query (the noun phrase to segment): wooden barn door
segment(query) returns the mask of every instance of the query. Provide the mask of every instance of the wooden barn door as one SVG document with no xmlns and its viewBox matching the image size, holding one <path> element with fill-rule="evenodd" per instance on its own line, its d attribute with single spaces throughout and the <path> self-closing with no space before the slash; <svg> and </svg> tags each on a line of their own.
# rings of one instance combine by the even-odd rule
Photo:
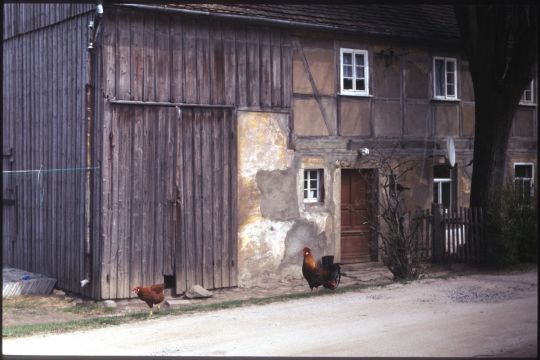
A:
<svg viewBox="0 0 540 360">
<path fill-rule="evenodd" d="M 181 293 L 193 285 L 198 284 L 208 289 L 237 286 L 236 257 L 236 151 L 234 110 L 223 108 L 193 108 L 187 107 L 181 109 L 177 138 L 177 152 L 176 187 L 183 190 L 177 193 L 180 213 L 177 231 L 175 268 L 177 293 Z"/>
<path fill-rule="evenodd" d="M 371 186 L 371 182 L 366 172 L 362 173 L 354 169 L 343 169 L 341 175 L 341 263 L 348 263 L 366 262 L 371 260 L 370 246 L 372 235 L 370 227 L 366 222 L 371 216 L 372 197 Z"/>
<path fill-rule="evenodd" d="M 110 160 L 106 164 L 111 181 L 103 184 L 105 192 L 109 193 L 110 203 L 103 217 L 103 228 L 111 237 L 103 245 L 102 297 L 107 298 L 124 298 L 133 296 L 131 289 L 136 286 L 175 280 L 177 294 L 182 293 L 195 283 L 210 289 L 237 286 L 236 259 L 236 192 L 236 143 L 234 137 L 235 123 L 234 110 L 223 108 L 177 108 L 170 106 L 121 105 L 114 106 L 112 126 L 109 138 L 111 150 Z"/>
</svg>

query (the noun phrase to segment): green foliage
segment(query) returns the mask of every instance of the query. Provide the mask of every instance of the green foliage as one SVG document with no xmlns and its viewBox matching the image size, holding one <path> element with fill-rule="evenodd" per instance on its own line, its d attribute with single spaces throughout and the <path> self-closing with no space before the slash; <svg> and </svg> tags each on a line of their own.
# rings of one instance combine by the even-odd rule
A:
<svg viewBox="0 0 540 360">
<path fill-rule="evenodd" d="M 522 262 L 537 262 L 537 208 L 535 198 L 524 199 L 512 184 L 507 184 L 496 199 L 492 199 L 487 212 L 486 223 L 486 233 L 488 241 L 488 255 L 487 260 L 488 264 L 500 267 L 507 267 Z"/>
</svg>

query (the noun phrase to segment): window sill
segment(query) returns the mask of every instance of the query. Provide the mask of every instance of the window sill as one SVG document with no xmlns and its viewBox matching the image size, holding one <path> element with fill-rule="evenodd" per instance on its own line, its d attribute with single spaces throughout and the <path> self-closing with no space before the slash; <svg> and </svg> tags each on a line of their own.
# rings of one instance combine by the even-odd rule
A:
<svg viewBox="0 0 540 360">
<path fill-rule="evenodd" d="M 535 107 L 538 105 L 535 103 L 521 103 L 521 101 L 518 105 L 518 106 L 529 107 L 529 108 L 531 107 Z"/>
<path fill-rule="evenodd" d="M 434 102 L 445 102 L 456 103 L 461 102 L 461 99 L 458 98 L 454 99 L 436 98 L 432 98 L 431 101 Z"/>
<path fill-rule="evenodd" d="M 346 93 L 340 92 L 342 93 L 337 93 L 338 96 L 346 96 L 357 97 L 372 98 L 373 96 L 372 94 L 368 94 L 354 93 Z"/>
<path fill-rule="evenodd" d="M 308 210 L 312 211 L 323 210 L 325 209 L 324 204 L 323 202 L 318 201 L 316 202 L 304 202 L 304 210 Z"/>
</svg>

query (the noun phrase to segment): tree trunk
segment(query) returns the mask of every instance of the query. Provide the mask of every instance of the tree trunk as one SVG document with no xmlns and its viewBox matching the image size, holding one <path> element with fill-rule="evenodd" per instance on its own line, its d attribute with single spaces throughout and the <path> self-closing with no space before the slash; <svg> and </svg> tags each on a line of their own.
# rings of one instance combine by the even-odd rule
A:
<svg viewBox="0 0 540 360">
<path fill-rule="evenodd" d="M 537 31 L 537 17 L 535 5 L 455 5 L 454 9 L 465 51 L 468 59 L 475 96 L 475 131 L 473 169 L 470 206 L 488 208 L 491 200 L 495 198 L 504 185 L 504 177 L 506 165 L 506 156 L 512 124 L 516 109 L 524 90 L 531 80 L 537 59 L 536 47 Z"/>
</svg>

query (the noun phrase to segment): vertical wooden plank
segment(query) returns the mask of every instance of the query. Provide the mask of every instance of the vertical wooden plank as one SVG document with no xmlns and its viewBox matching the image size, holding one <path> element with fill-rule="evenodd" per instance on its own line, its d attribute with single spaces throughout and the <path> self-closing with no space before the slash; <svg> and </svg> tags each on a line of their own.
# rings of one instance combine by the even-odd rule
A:
<svg viewBox="0 0 540 360">
<path fill-rule="evenodd" d="M 210 27 L 210 45 L 211 91 L 211 104 L 224 104 L 225 80 L 225 74 L 224 53 L 221 29 L 221 25 L 218 21 Z"/>
<path fill-rule="evenodd" d="M 101 188 L 102 196 L 101 209 L 102 219 L 100 233 L 102 245 L 101 274 L 101 292 L 102 298 L 106 299 L 111 298 L 111 260 L 112 224 L 113 213 L 112 210 L 112 155 L 113 151 L 112 124 L 113 108 L 109 102 L 105 102 L 103 110 L 103 132 L 102 145 Z M 114 10 L 105 19 L 102 25 L 103 36 L 102 40 L 103 44 L 103 74 L 102 85 L 105 98 L 114 98 L 116 89 L 115 86 L 115 54 L 116 50 L 115 21 L 116 19 Z"/>
<path fill-rule="evenodd" d="M 264 29 L 260 35 L 260 78 L 259 82 L 260 86 L 260 105 L 263 107 L 272 107 L 272 78 L 273 80 L 272 71 L 272 60 L 270 40 L 270 32 L 268 29 Z"/>
<path fill-rule="evenodd" d="M 230 190 L 231 208 L 230 212 L 231 216 L 230 230 L 230 254 L 231 260 L 230 264 L 231 268 L 230 275 L 230 286 L 238 286 L 237 276 L 238 278 L 237 267 L 237 192 L 237 140 L 236 131 L 237 127 L 236 118 L 236 113 L 233 109 L 228 112 L 229 121 L 228 120 L 231 137 L 230 145 L 231 169 L 231 185 Z"/>
<path fill-rule="evenodd" d="M 175 142 L 174 171 L 174 191 L 175 195 L 180 197 L 180 204 L 176 206 L 175 213 L 174 244 L 174 251 L 175 255 L 173 264 L 176 277 L 176 293 L 178 294 L 187 289 L 186 278 L 187 268 L 186 245 L 185 214 L 187 207 L 188 196 L 186 196 L 184 174 L 184 138 L 183 140 L 184 128 L 183 111 L 178 107 L 175 118 L 174 116 Z"/>
<path fill-rule="evenodd" d="M 156 110 L 151 108 L 145 108 L 144 138 L 145 142 L 143 151 L 144 155 L 143 172 L 145 176 L 143 180 L 143 188 L 145 192 L 146 201 L 144 202 L 143 213 L 143 280 L 144 284 L 150 284 L 154 281 L 155 263 L 155 247 L 156 225 L 155 221 L 156 211 L 155 212 L 156 204 L 156 159 L 156 129 L 157 125 Z"/>
<path fill-rule="evenodd" d="M 75 51 L 77 39 L 76 36 L 76 22 L 72 20 L 67 22 L 68 26 L 68 51 L 65 59 L 68 59 L 67 68 L 67 85 L 65 89 L 65 99 L 67 99 L 68 110 L 66 120 L 66 167 L 70 168 L 75 166 L 74 149 L 76 145 L 75 138 L 75 125 L 77 121 L 76 117 L 75 94 L 76 89 L 75 86 L 77 74 L 75 63 Z M 74 197 L 75 193 L 74 185 L 75 179 L 78 174 L 74 172 L 66 172 L 66 240 L 68 261 L 66 271 L 68 274 L 68 289 L 74 289 L 76 281 L 74 252 L 75 254 L 75 243 L 77 240 L 75 236 L 75 222 L 74 214 L 76 214 Z"/>
<path fill-rule="evenodd" d="M 183 156 L 183 178 L 184 182 L 183 191 L 183 208 L 182 212 L 183 220 L 183 239 L 185 250 L 184 257 L 186 266 L 185 267 L 186 288 L 189 288 L 198 282 L 195 276 L 196 258 L 196 234 L 194 224 L 194 220 L 196 216 L 194 207 L 195 195 L 195 180 L 193 155 L 194 131 L 194 116 L 192 108 L 182 109 L 182 117 L 181 121 L 183 128 L 182 134 Z"/>
<path fill-rule="evenodd" d="M 133 191 L 131 184 L 131 180 L 134 176 L 131 172 L 132 126 L 132 113 L 128 107 L 124 106 L 120 106 L 117 110 L 118 115 L 116 119 L 117 123 L 113 128 L 118 128 L 118 137 L 115 155 L 118 154 L 118 165 L 114 167 L 119 169 L 116 178 L 118 182 L 116 194 L 117 194 L 117 212 L 113 215 L 118 222 L 116 243 L 118 244 L 117 267 L 117 277 L 116 296 L 119 298 L 126 298 L 130 296 L 130 253 L 131 249 L 130 238 L 130 220 L 132 211 L 131 206 L 131 195 Z M 113 219 L 113 224 L 117 222 Z"/>
<path fill-rule="evenodd" d="M 231 169 L 231 122 L 229 110 L 224 110 L 222 116 L 220 123 L 221 131 L 222 155 L 222 175 L 221 179 L 222 185 L 222 215 L 221 219 L 222 249 L 221 248 L 222 267 L 221 271 L 222 277 L 221 282 L 223 287 L 230 287 L 231 251 L 231 234 L 230 230 L 231 218 L 231 203 L 232 199 L 231 188 L 231 182 L 232 178 Z"/>
<path fill-rule="evenodd" d="M 275 30 L 271 32 L 271 51 L 272 67 L 271 96 L 272 100 L 271 105 L 274 107 L 282 107 L 282 95 L 283 91 L 282 86 L 282 68 L 281 64 L 282 60 L 280 32 L 281 31 Z"/>
<path fill-rule="evenodd" d="M 130 84 L 131 88 L 130 93 L 130 99 L 139 101 L 143 100 L 143 81 L 144 59 L 143 38 L 144 24 L 143 17 L 137 13 L 132 12 L 130 18 L 130 34 L 131 32 L 130 41 L 130 52 L 131 50 L 130 59 L 131 63 L 130 65 L 131 75 Z"/>
<path fill-rule="evenodd" d="M 145 175 L 143 172 L 143 167 L 144 155 L 143 151 L 144 135 L 143 130 L 144 118 L 144 112 L 142 107 L 136 107 L 132 112 L 133 116 L 131 120 L 133 124 L 132 161 L 131 170 L 133 175 L 132 184 L 132 194 L 131 237 L 130 266 L 130 288 L 143 285 L 143 269 L 142 265 L 143 259 L 143 243 L 146 239 L 143 235 L 143 222 L 145 218 L 143 216 L 143 209 L 147 194 L 143 187 Z M 136 92 L 136 96 L 142 95 L 142 87 L 137 86 L 141 90 Z M 129 296 L 134 296 L 131 292 Z"/>
<path fill-rule="evenodd" d="M 203 284 L 203 274 L 204 270 L 203 257 L 203 229 L 201 219 L 204 219 L 203 207 L 202 206 L 203 189 L 202 185 L 203 181 L 202 164 L 202 123 L 203 121 L 201 111 L 197 110 L 194 110 L 193 129 L 193 153 L 192 157 L 194 172 L 194 215 L 195 263 L 195 279 L 197 284 Z"/>
<path fill-rule="evenodd" d="M 166 203 L 165 184 L 166 169 L 165 168 L 166 151 L 165 146 L 167 125 L 166 112 L 166 108 L 160 107 L 152 110 L 157 115 L 155 122 L 151 125 L 155 130 L 155 154 L 153 159 L 155 171 L 155 178 L 152 186 L 155 193 L 154 208 L 155 214 L 154 222 L 155 226 L 154 245 L 154 256 L 153 283 L 163 282 L 163 253 L 164 235 L 163 228 L 165 225 L 164 218 L 165 214 L 164 203 Z"/>
<path fill-rule="evenodd" d="M 223 150 L 222 139 L 223 137 L 222 130 L 224 119 L 224 113 L 222 109 L 216 109 L 211 113 L 212 135 L 212 146 L 213 150 L 212 159 L 212 172 L 213 176 L 212 193 L 212 219 L 213 257 L 213 271 L 214 288 L 219 288 L 223 287 L 222 282 L 222 253 L 223 235 L 222 222 L 223 174 Z"/>
<path fill-rule="evenodd" d="M 170 90 L 170 82 L 171 78 L 170 71 L 170 57 L 169 20 L 169 16 L 158 16 L 157 19 L 155 28 L 156 34 L 156 39 L 155 43 L 156 49 L 155 53 L 156 79 L 156 91 L 157 101 L 170 101 L 171 97 Z"/>
<path fill-rule="evenodd" d="M 144 90 L 143 99 L 146 101 L 155 101 L 155 61 L 154 57 L 155 41 L 155 19 L 153 14 L 145 14 L 144 19 L 144 33 L 143 37 L 144 49 Z"/>
<path fill-rule="evenodd" d="M 118 23 L 116 28 L 117 30 L 117 57 L 116 82 L 118 87 L 116 93 L 117 98 L 120 99 L 127 100 L 131 98 L 131 60 L 130 56 L 131 46 L 131 41 L 130 36 L 131 32 L 129 12 L 124 10 L 118 10 Z"/>
<path fill-rule="evenodd" d="M 184 79 L 184 63 L 183 40 L 183 23 L 175 19 L 170 21 L 170 31 L 171 73 L 171 98 L 173 102 L 184 102 L 184 91 L 183 87 Z"/>
<path fill-rule="evenodd" d="M 288 34 L 282 33 L 281 41 L 282 51 L 282 96 L 283 102 L 282 104 L 283 108 L 290 108 L 292 101 L 292 50 L 290 38 Z"/>
<path fill-rule="evenodd" d="M 259 29 L 256 27 L 247 26 L 247 57 L 248 65 L 247 63 L 248 73 L 248 106 L 252 107 L 256 107 L 260 106 L 260 95 L 261 89 L 260 78 L 259 35 Z"/>
<path fill-rule="evenodd" d="M 197 50 L 196 50 L 197 66 L 198 99 L 198 103 L 203 104 L 210 104 L 210 87 L 211 81 L 209 47 L 209 26 L 207 21 L 199 21 L 197 28 Z"/>
<path fill-rule="evenodd" d="M 235 40 L 237 71 L 237 95 L 236 102 L 238 106 L 242 107 L 246 107 L 248 103 L 248 82 L 247 77 L 248 73 L 247 50 L 247 45 L 245 28 L 246 27 L 242 26 L 238 28 L 237 27 L 235 35 L 236 35 Z"/>
<path fill-rule="evenodd" d="M 197 43 L 195 25 L 191 20 L 186 20 L 183 24 L 184 34 L 184 52 L 183 50 L 185 67 L 184 82 L 184 87 L 185 103 L 196 103 L 198 100 L 197 96 L 199 84 L 197 80 L 197 65 L 198 61 L 197 56 Z"/>
<path fill-rule="evenodd" d="M 175 166 L 175 152 L 176 116 L 176 108 L 166 108 L 164 111 L 164 132 L 162 135 L 164 138 L 163 144 L 164 148 L 162 155 L 164 158 L 164 171 L 162 180 L 164 184 L 164 194 L 163 201 L 164 207 L 163 242 L 162 250 L 163 266 L 163 275 L 174 275 L 174 245 L 175 241 L 174 228 L 177 221 L 177 212 L 180 211 L 179 206 L 176 202 L 178 193 L 174 189 L 176 171 Z"/>
<path fill-rule="evenodd" d="M 228 105 L 232 105 L 236 104 L 237 81 L 236 76 L 237 54 L 235 42 L 235 33 L 232 27 L 228 25 L 224 25 L 222 28 L 222 44 L 224 67 L 224 103 Z"/>
<path fill-rule="evenodd" d="M 214 288 L 214 275 L 213 277 L 214 263 L 213 253 L 214 245 L 214 240 L 212 232 L 213 228 L 213 192 L 214 176 L 212 162 L 214 150 L 212 144 L 212 109 L 201 109 L 201 172 L 202 176 L 201 180 L 202 204 L 202 217 L 197 220 L 205 224 L 202 228 L 203 242 L 202 260 L 203 262 L 203 287 L 208 288 Z"/>
</svg>

